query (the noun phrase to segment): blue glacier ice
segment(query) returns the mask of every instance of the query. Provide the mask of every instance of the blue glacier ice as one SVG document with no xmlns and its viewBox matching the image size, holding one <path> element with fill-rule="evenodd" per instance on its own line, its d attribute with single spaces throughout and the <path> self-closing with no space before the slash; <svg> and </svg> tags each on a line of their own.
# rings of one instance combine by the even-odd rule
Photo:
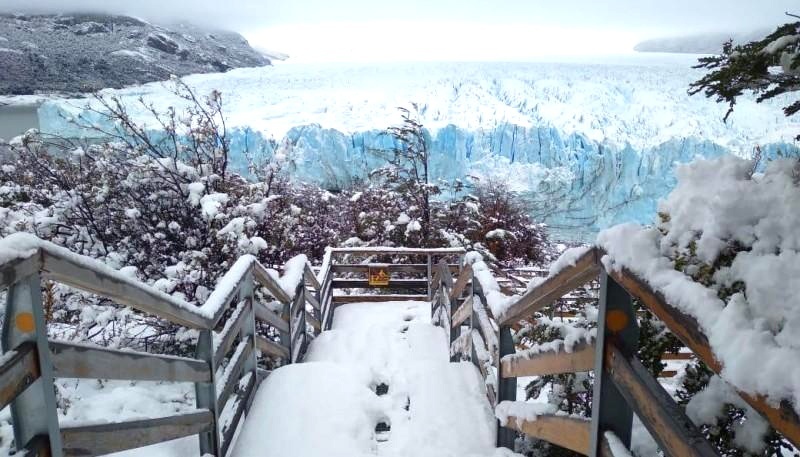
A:
<svg viewBox="0 0 800 457">
<path fill-rule="evenodd" d="M 503 182 L 531 203 L 532 213 L 564 238 L 589 239 L 599 230 L 624 221 L 653 222 L 658 201 L 675 186 L 674 166 L 700 157 L 711 158 L 726 154 L 749 156 L 757 144 L 766 158 L 799 153 L 791 139 L 800 131 L 800 123 L 781 116 L 779 99 L 771 105 L 743 99 L 729 124 L 721 122 L 725 107 L 703 98 L 686 96 L 687 84 L 699 75 L 686 61 L 661 65 L 464 64 L 416 66 L 410 64 L 387 67 L 282 67 L 238 70 L 222 75 L 197 75 L 186 80 L 200 91 L 219 87 L 230 104 L 232 167 L 246 173 L 245 151 L 267 159 L 278 151 L 286 157 L 287 170 L 294 179 L 337 189 L 363 179 L 383 162 L 375 150 L 390 148 L 393 141 L 384 134 L 384 128 L 400 120 L 395 107 L 412 100 L 420 104 L 420 119 L 428 128 L 431 168 L 434 179 L 450 180 L 472 176 L 482 180 Z M 84 136 L 90 133 L 77 130 L 64 119 L 80 114 L 102 124 L 76 101 L 52 101 L 39 107 L 41 130 L 68 136 Z M 142 96 L 162 107 L 180 104 L 161 85 L 151 84 L 114 92 L 126 99 Z M 139 112 L 139 121 L 148 122 L 147 113 Z"/>
</svg>

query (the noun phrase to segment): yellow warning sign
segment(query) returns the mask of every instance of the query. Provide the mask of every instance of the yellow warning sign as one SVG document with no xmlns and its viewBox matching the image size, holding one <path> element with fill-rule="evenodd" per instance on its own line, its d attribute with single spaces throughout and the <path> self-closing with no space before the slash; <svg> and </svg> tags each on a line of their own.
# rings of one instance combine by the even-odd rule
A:
<svg viewBox="0 0 800 457">
<path fill-rule="evenodd" d="M 389 284 L 390 276 L 388 270 L 388 266 L 383 265 L 379 266 L 369 266 L 369 286 L 388 286 Z"/>
</svg>

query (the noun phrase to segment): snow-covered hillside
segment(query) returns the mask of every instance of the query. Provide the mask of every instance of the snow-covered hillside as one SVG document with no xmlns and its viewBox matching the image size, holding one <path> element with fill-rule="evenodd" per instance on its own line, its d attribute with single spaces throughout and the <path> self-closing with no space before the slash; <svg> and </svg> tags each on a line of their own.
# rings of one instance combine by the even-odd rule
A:
<svg viewBox="0 0 800 457">
<path fill-rule="evenodd" d="M 387 145 L 381 130 L 400 121 L 396 107 L 418 102 L 422 121 L 431 132 L 434 175 L 447 179 L 470 175 L 501 180 L 528 196 L 548 223 L 580 237 L 577 226 L 589 233 L 622 221 L 652 221 L 658 199 L 674 187 L 674 163 L 689 161 L 696 156 L 714 157 L 730 153 L 748 157 L 759 144 L 769 157 L 795 148 L 788 145 L 800 130 L 800 123 L 782 117 L 782 99 L 759 105 L 751 99 L 742 100 L 727 125 L 721 120 L 727 108 L 701 97 L 688 97 L 688 85 L 702 74 L 690 68 L 695 56 L 628 56 L 613 63 L 447 63 L 344 65 L 294 65 L 236 70 L 222 75 L 193 75 L 185 80 L 200 92 L 221 89 L 231 125 L 239 128 L 233 139 L 234 150 L 275 152 L 276 144 L 289 158 L 295 178 L 338 188 L 362 177 L 380 162 L 369 149 Z M 72 136 L 83 134 L 64 121 L 62 114 L 77 115 L 86 101 L 53 101 L 39 108 L 42 130 Z M 139 95 L 161 108 L 180 103 L 161 82 L 117 91 L 131 108 Z M 143 109 L 135 109 L 140 120 L 149 117 Z M 234 164 L 245 167 L 240 153 Z"/>
</svg>

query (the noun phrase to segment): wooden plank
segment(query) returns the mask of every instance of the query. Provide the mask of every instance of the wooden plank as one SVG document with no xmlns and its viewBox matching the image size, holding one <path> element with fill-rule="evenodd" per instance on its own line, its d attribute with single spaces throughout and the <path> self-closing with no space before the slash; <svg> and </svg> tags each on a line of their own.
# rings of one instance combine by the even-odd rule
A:
<svg viewBox="0 0 800 457">
<path fill-rule="evenodd" d="M 722 370 L 722 365 L 716 358 L 711 349 L 707 338 L 703 333 L 695 319 L 681 312 L 667 303 L 662 294 L 655 291 L 647 284 L 626 268 L 607 273 L 631 294 L 636 297 L 665 324 L 674 335 L 713 371 L 719 374 Z M 767 421 L 796 447 L 800 448 L 800 418 L 788 400 L 781 400 L 778 406 L 773 406 L 775 402 L 761 395 L 753 395 L 737 390 L 738 395 L 763 416 Z"/>
<path fill-rule="evenodd" d="M 102 271 L 93 270 L 62 255 L 58 252 L 43 250 L 43 260 L 42 271 L 46 277 L 60 283 L 102 296 L 109 298 L 117 303 L 129 306 L 140 311 L 158 316 L 177 324 L 196 329 L 207 329 L 213 327 L 213 320 L 200 314 L 193 309 L 176 306 L 173 298 L 149 286 L 132 281 L 124 281 L 117 277 L 111 276 Z"/>
<path fill-rule="evenodd" d="M 598 253 L 596 249 L 591 249 L 577 260 L 575 265 L 566 268 L 554 276 L 550 277 L 540 284 L 523 295 L 519 300 L 509 307 L 502 316 L 498 316 L 499 324 L 503 326 L 509 325 L 521 319 L 532 315 L 568 292 L 595 278 L 600 270 Z"/>
<path fill-rule="evenodd" d="M 353 288 L 388 289 L 426 289 L 428 285 L 428 281 L 425 279 L 391 279 L 388 286 L 370 286 L 368 280 L 364 279 L 333 279 L 332 284 L 334 289 Z"/>
<path fill-rule="evenodd" d="M 383 295 L 355 295 L 333 296 L 333 304 L 359 303 L 397 301 L 428 301 L 427 295 L 411 295 L 389 294 Z"/>
<path fill-rule="evenodd" d="M 387 254 L 412 255 L 438 255 L 463 254 L 467 251 L 463 248 L 417 248 L 395 247 L 346 247 L 342 248 L 332 248 L 331 251 L 334 254 Z"/>
<path fill-rule="evenodd" d="M 472 331 L 466 331 L 460 335 L 451 343 L 450 348 L 450 354 L 451 358 L 464 355 L 469 355 L 468 351 L 471 347 L 469 344 L 472 338 Z"/>
<path fill-rule="evenodd" d="M 253 275 L 256 281 L 268 291 L 275 299 L 284 304 L 289 303 L 292 299 L 272 277 L 263 266 L 258 262 L 253 263 Z"/>
<path fill-rule="evenodd" d="M 473 303 L 474 299 L 472 295 L 466 299 L 452 315 L 452 327 L 454 328 L 460 325 L 465 321 L 472 316 L 473 308 Z"/>
<path fill-rule="evenodd" d="M 240 380 L 245 363 L 251 355 L 253 350 L 252 339 L 247 338 L 245 348 L 236 360 L 231 360 L 225 370 L 226 376 L 226 382 L 218 396 L 217 401 L 217 411 L 223 411 L 225 404 Z"/>
<path fill-rule="evenodd" d="M 225 330 L 226 332 L 217 346 L 214 358 L 214 368 L 218 367 L 219 365 L 227 355 L 233 343 L 239 334 L 242 327 L 250 316 L 250 304 L 244 304 L 241 308 L 237 308 L 238 315 L 235 321 L 229 326 L 226 325 Z"/>
<path fill-rule="evenodd" d="M 279 315 L 268 309 L 261 303 L 254 304 L 255 315 L 257 319 L 266 323 L 274 327 L 278 330 L 284 332 L 289 332 L 289 324 Z"/>
<path fill-rule="evenodd" d="M 576 343 L 573 347 L 572 352 L 566 352 L 562 342 L 557 351 L 552 350 L 540 352 L 533 355 L 518 354 L 504 357 L 501 361 L 502 377 L 545 376 L 555 374 L 585 372 L 594 369 L 594 356 L 595 348 L 594 344 Z"/>
<path fill-rule="evenodd" d="M 7 287 L 41 270 L 42 264 L 42 259 L 41 250 L 37 250 L 27 258 L 17 259 L 4 263 L 0 267 L 0 289 Z"/>
<path fill-rule="evenodd" d="M 444 284 L 447 289 L 452 289 L 454 284 L 453 277 L 448 267 L 448 264 L 442 259 L 435 267 L 439 272 L 441 278 L 442 284 Z"/>
<path fill-rule="evenodd" d="M 694 358 L 694 355 L 691 353 L 685 353 L 681 352 L 677 353 L 671 353 L 667 352 L 662 355 L 662 360 L 690 360 Z"/>
<path fill-rule="evenodd" d="M 306 290 L 304 296 L 307 302 L 312 305 L 312 307 L 319 311 L 321 308 L 321 306 L 319 302 L 312 291 Z"/>
<path fill-rule="evenodd" d="M 210 429 L 213 416 L 209 410 L 201 410 L 193 412 L 169 417 L 92 425 L 67 427 L 61 428 L 64 456 L 78 456 L 82 457 L 102 455 L 140 447 L 197 434 Z"/>
<path fill-rule="evenodd" d="M 312 314 L 306 311 L 306 322 L 311 325 L 314 329 L 317 334 L 321 331 L 321 324 L 319 320 Z"/>
<path fill-rule="evenodd" d="M 13 350 L 14 354 L 5 359 L 4 363 L 0 367 L 0 409 L 4 408 L 10 403 L 29 386 L 40 377 L 40 373 L 37 354 L 35 348 L 35 343 L 31 342 L 27 342 L 21 344 Z"/>
<path fill-rule="evenodd" d="M 36 435 L 14 455 L 20 455 L 24 457 L 52 457 L 53 454 L 51 448 L 48 435 Z"/>
<path fill-rule="evenodd" d="M 662 370 L 658 375 L 659 378 L 671 378 L 677 375 L 677 370 Z"/>
<path fill-rule="evenodd" d="M 442 283 L 441 270 L 437 269 L 432 269 L 429 280 L 430 280 L 429 295 L 431 297 L 442 287 Z"/>
<path fill-rule="evenodd" d="M 220 330 L 223 325 L 222 318 L 230 307 L 240 296 L 246 281 L 253 281 L 252 276 L 250 274 L 254 264 L 259 263 L 253 258 L 242 257 L 227 271 L 220 282 L 211 294 L 215 295 L 224 293 L 219 301 L 213 317 L 213 330 Z M 240 270 L 240 265 L 245 265 L 246 268 Z M 252 289 L 252 284 L 248 284 L 248 290 Z"/>
<path fill-rule="evenodd" d="M 321 285 L 317 279 L 315 275 L 308 264 L 307 262 L 304 268 L 304 274 L 305 282 L 317 291 L 321 290 Z"/>
<path fill-rule="evenodd" d="M 612 344 L 607 344 L 604 356 L 604 369 L 639 418 L 662 449 L 667 455 L 687 457 L 696 456 L 718 456 L 717 452 L 706 440 L 703 435 L 686 416 L 682 409 L 650 374 L 646 368 L 636 359 L 629 360 Z"/>
<path fill-rule="evenodd" d="M 471 264 L 467 264 L 461 272 L 456 280 L 450 293 L 451 300 L 455 299 L 460 297 L 463 291 L 467 285 L 472 279 L 473 273 Z"/>
<path fill-rule="evenodd" d="M 251 376 L 247 383 L 246 387 L 238 392 L 236 399 L 236 408 L 230 423 L 225 426 L 222 430 L 221 456 L 225 456 L 233 443 L 234 435 L 239 423 L 253 396 L 257 380 L 255 376 Z"/>
<path fill-rule="evenodd" d="M 488 356 L 488 352 L 484 340 L 476 329 L 470 332 L 472 340 L 472 348 L 471 355 L 472 361 L 478 368 L 484 381 L 490 376 L 495 376 L 491 370 L 492 362 L 489 358 L 485 357 L 481 359 L 480 355 Z M 492 408 L 494 408 L 497 404 L 497 396 L 495 391 L 495 387 L 491 383 L 485 382 L 487 393 L 487 398 Z"/>
<path fill-rule="evenodd" d="M 211 376 L 209 366 L 205 361 L 182 357 L 151 354 L 142 352 L 111 349 L 90 345 L 69 343 L 58 341 L 49 341 L 55 377 L 68 378 L 166 381 L 179 382 L 210 382 Z"/>
<path fill-rule="evenodd" d="M 544 440 L 556 445 L 589 456 L 590 442 L 590 422 L 587 420 L 574 418 L 566 416 L 544 415 L 539 415 L 536 420 L 530 421 L 509 416 L 507 427 L 524 433 L 529 436 Z"/>
<path fill-rule="evenodd" d="M 427 275 L 427 264 L 413 263 L 415 264 L 380 264 L 380 265 L 388 267 L 389 273 L 417 273 L 423 275 Z M 363 273 L 366 275 L 370 266 L 374 266 L 378 264 L 336 264 L 331 266 L 331 271 L 338 273 Z M 449 268 L 451 272 L 458 272 L 458 265 L 454 264 L 448 264 Z"/>
<path fill-rule="evenodd" d="M 285 347 L 261 336 L 256 336 L 256 347 L 262 354 L 270 356 L 284 358 L 288 358 L 289 354 L 289 350 Z"/>
</svg>

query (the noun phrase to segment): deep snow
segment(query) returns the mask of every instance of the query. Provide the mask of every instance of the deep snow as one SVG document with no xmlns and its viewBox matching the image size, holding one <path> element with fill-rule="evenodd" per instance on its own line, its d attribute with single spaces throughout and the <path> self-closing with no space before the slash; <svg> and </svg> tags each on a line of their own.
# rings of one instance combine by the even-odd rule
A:
<svg viewBox="0 0 800 457">
<path fill-rule="evenodd" d="M 294 456 L 417 456 L 421 457 L 510 456 L 510 451 L 494 448 L 495 420 L 485 396 L 486 390 L 475 367 L 469 363 L 449 363 L 447 338 L 442 330 L 430 324 L 430 304 L 417 302 L 347 304 L 336 309 L 332 330 L 324 333 L 313 342 L 305 362 L 276 369 L 262 384 L 233 453 L 233 457 Z M 376 441 L 374 429 L 379 421 L 389 422 L 391 429 L 386 441 Z M 388 384 L 388 393 L 379 397 L 374 391 L 379 383 Z"/>
</svg>

